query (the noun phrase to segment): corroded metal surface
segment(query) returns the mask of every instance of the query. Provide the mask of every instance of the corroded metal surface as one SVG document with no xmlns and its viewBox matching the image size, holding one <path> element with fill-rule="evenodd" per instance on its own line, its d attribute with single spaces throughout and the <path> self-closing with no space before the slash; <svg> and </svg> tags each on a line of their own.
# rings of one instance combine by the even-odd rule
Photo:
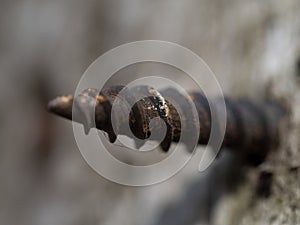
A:
<svg viewBox="0 0 300 225">
<path fill-rule="evenodd" d="M 59 97 L 51 101 L 48 106 L 49 111 L 66 118 L 71 119 L 84 125 L 86 134 L 93 125 L 92 120 L 95 119 L 95 127 L 108 133 L 110 142 L 114 142 L 119 134 L 131 136 L 133 135 L 140 139 L 145 139 L 149 138 L 152 132 L 158 133 L 162 128 L 162 121 L 164 122 L 167 129 L 166 135 L 161 144 L 162 150 L 167 152 L 172 142 L 179 142 L 181 132 L 185 129 L 189 130 L 196 126 L 200 126 L 199 144 L 207 144 L 210 136 L 211 124 L 211 114 L 210 107 L 216 107 L 218 111 L 218 98 L 216 98 L 212 106 L 209 106 L 208 102 L 205 96 L 200 93 L 192 93 L 187 97 L 182 96 L 179 92 L 174 89 L 167 89 L 159 92 L 151 87 L 145 86 L 139 86 L 129 90 L 123 86 L 114 86 L 103 90 L 99 93 L 96 89 L 88 89 L 84 91 L 78 96 L 74 98 L 70 96 Z M 256 165 L 262 162 L 271 148 L 277 146 L 280 120 L 284 117 L 285 111 L 283 107 L 274 102 L 254 103 L 245 99 L 234 100 L 225 98 L 227 117 L 227 125 L 223 145 L 240 153 L 250 163 Z M 194 104 L 198 114 L 199 124 L 195 124 L 195 122 L 192 118 L 184 117 L 186 110 L 190 110 L 190 104 Z M 160 122 L 156 122 L 154 127 L 150 128 L 149 123 L 154 118 L 161 118 Z M 112 105 L 118 98 L 117 113 L 112 113 Z M 132 133 L 128 134 L 127 130 L 123 128 L 128 122 Z M 73 104 L 75 111 L 79 116 L 72 117 L 72 108 Z M 112 124 L 112 116 L 116 122 L 116 129 L 114 130 Z M 179 106 L 183 118 L 180 117 L 177 111 Z M 90 114 L 92 113 L 95 106 L 95 115 Z M 140 99 L 136 96 L 147 96 Z"/>
</svg>

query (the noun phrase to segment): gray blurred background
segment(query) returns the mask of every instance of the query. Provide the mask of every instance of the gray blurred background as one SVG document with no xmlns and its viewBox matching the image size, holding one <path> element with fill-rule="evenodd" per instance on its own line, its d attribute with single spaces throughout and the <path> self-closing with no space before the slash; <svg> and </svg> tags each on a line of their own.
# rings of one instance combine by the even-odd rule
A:
<svg viewBox="0 0 300 225">
<path fill-rule="evenodd" d="M 216 75 L 225 94 L 232 96 L 246 96 L 250 98 L 261 98 L 265 91 L 268 82 L 272 79 L 294 73 L 299 52 L 300 16 L 300 0 L 294 0 L 252 0 L 215 0 L 157 1 L 135 0 L 107 1 L 85 0 L 0 0 L 0 11 L 0 141 L 0 224 L 47 225 L 105 224 L 109 225 L 126 224 L 151 224 L 159 218 L 162 212 L 188 192 L 187 186 L 206 175 L 197 172 L 197 157 L 182 171 L 166 182 L 153 186 L 141 188 L 125 187 L 108 181 L 98 175 L 89 167 L 80 154 L 74 139 L 70 122 L 48 114 L 46 110 L 47 101 L 59 95 L 74 93 L 77 84 L 84 71 L 101 54 L 121 44 L 144 39 L 156 39 L 174 42 L 189 48 L 203 58 Z M 176 82 L 187 82 L 183 76 L 173 76 Z M 187 224 L 198 224 L 205 219 L 196 218 Z M 206 206 L 193 205 L 195 212 Z"/>
</svg>

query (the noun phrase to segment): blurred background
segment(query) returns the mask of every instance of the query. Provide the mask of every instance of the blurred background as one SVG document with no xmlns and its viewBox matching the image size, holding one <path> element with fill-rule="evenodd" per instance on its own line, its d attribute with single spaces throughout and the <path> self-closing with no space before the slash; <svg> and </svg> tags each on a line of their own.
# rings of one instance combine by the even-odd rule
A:
<svg viewBox="0 0 300 225">
<path fill-rule="evenodd" d="M 0 224 L 40 225 L 99 224 L 111 225 L 124 224 L 217 224 L 218 213 L 214 211 L 215 206 L 223 194 L 227 177 L 238 177 L 231 165 L 236 163 L 233 156 L 224 154 L 206 173 L 197 173 L 197 165 L 199 158 L 195 157 L 183 170 L 166 182 L 148 187 L 138 188 L 122 186 L 106 180 L 94 172 L 83 159 L 74 139 L 71 123 L 47 113 L 46 108 L 47 102 L 58 95 L 73 94 L 79 80 L 86 69 L 97 57 L 114 47 L 129 42 L 147 39 L 156 39 L 174 42 L 190 49 L 203 58 L 216 75 L 225 94 L 231 96 L 246 96 L 253 99 L 261 98 L 270 80 L 295 73 L 299 70 L 300 0 L 252 0 L 216 0 L 156 1 L 136 0 L 106 1 L 96 0 L 0 0 L 0 104 Z M 173 81 L 185 83 L 187 78 L 176 75 Z"/>
</svg>

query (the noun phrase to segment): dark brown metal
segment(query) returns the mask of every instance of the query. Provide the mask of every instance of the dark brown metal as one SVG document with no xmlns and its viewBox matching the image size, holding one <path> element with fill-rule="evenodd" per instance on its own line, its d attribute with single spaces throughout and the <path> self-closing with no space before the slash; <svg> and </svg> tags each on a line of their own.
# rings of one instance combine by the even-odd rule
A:
<svg viewBox="0 0 300 225">
<path fill-rule="evenodd" d="M 180 118 L 176 108 L 179 106 L 185 116 L 185 110 L 190 110 L 189 104 L 193 103 L 197 111 L 200 125 L 199 144 L 207 144 L 210 136 L 211 126 L 211 111 L 206 97 L 200 93 L 190 93 L 188 98 L 184 97 L 177 91 L 173 89 L 167 89 L 159 92 L 152 88 L 147 86 L 141 86 L 129 91 L 123 86 L 114 86 L 103 90 L 99 93 L 96 89 L 87 89 L 74 99 L 72 96 L 65 96 L 59 97 L 49 102 L 48 106 L 48 110 L 53 113 L 63 117 L 84 124 L 86 134 L 92 126 L 92 120 L 95 119 L 95 125 L 97 129 L 105 131 L 108 135 L 111 142 L 115 141 L 117 135 L 121 134 L 130 136 L 131 134 L 125 133 L 124 124 L 129 123 L 132 133 L 140 139 L 145 139 L 149 137 L 152 132 L 160 132 L 162 123 L 157 123 L 154 128 L 150 129 L 149 124 L 150 120 L 154 118 L 161 118 L 165 123 L 167 127 L 167 133 L 161 144 L 163 150 L 168 152 L 171 142 L 178 142 L 183 129 L 189 129 L 196 123 L 190 118 Z M 238 149 L 249 162 L 256 165 L 262 162 L 270 149 L 274 147 L 278 144 L 279 134 L 279 123 L 286 113 L 283 107 L 277 103 L 273 102 L 254 103 L 248 100 L 241 99 L 237 100 L 233 100 L 225 98 L 227 117 L 227 121 L 225 136 L 223 141 L 223 145 L 232 149 Z M 118 107 L 118 116 L 111 113 L 112 103 L 118 98 L 123 98 Z M 149 96 L 137 101 L 133 92 Z M 80 117 L 72 118 L 72 109 L 73 104 Z M 114 131 L 111 123 L 112 115 L 117 123 L 117 130 Z M 220 99 L 216 98 L 212 107 L 218 108 Z M 181 119 L 191 126 L 182 127 Z M 95 115 L 91 115 L 92 108 L 95 107 Z M 168 96 L 168 101 L 162 96 Z M 119 95 L 121 89 L 123 94 Z"/>
</svg>

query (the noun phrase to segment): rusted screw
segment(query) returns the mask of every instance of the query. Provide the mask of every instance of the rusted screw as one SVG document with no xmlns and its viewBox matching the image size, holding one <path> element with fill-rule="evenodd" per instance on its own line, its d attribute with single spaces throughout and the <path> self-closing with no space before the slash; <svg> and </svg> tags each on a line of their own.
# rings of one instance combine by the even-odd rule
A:
<svg viewBox="0 0 300 225">
<path fill-rule="evenodd" d="M 126 94 L 122 104 L 118 105 L 119 109 L 117 131 L 113 131 L 111 120 L 113 116 L 111 112 L 112 104 L 119 96 L 120 91 L 124 91 L 125 86 L 114 86 L 103 90 L 99 93 L 96 89 L 88 89 L 84 91 L 77 97 L 67 96 L 58 97 L 48 103 L 48 110 L 52 113 L 83 124 L 87 133 L 92 126 L 92 119 L 95 118 L 95 125 L 97 129 L 105 131 L 108 135 L 111 142 L 116 140 L 117 135 L 121 134 L 130 136 L 131 134 L 124 133 L 122 128 L 125 123 L 129 123 L 132 133 L 137 137 L 141 139 L 145 139 L 149 137 L 151 132 L 149 125 L 150 120 L 157 117 L 161 118 L 167 125 L 167 133 L 161 144 L 163 151 L 168 151 L 171 142 L 178 142 L 182 130 L 180 118 L 174 104 L 178 104 L 179 107 L 184 107 L 183 111 L 189 109 L 188 102 L 192 101 L 196 108 L 199 119 L 200 132 L 198 144 L 207 144 L 209 139 L 211 128 L 211 114 L 209 105 L 205 96 L 200 93 L 191 92 L 188 99 L 182 96 L 179 92 L 174 89 L 167 89 L 159 92 L 152 88 L 147 86 L 140 86 L 133 90 L 149 96 L 137 101 L 129 90 Z M 270 149 L 277 146 L 279 137 L 279 123 L 286 113 L 285 109 L 279 104 L 275 102 L 271 102 L 255 103 L 251 101 L 243 99 L 233 100 L 225 98 L 227 114 L 227 122 L 225 135 L 222 146 L 229 147 L 243 156 L 250 164 L 257 165 L 261 163 L 265 158 Z M 75 108 L 80 113 L 79 117 L 72 117 L 72 111 L 73 103 Z M 173 99 L 172 104 L 163 97 L 167 95 Z M 129 109 L 127 102 L 135 103 L 133 107 Z M 91 115 L 91 109 L 95 106 L 95 115 Z M 218 99 L 216 99 L 213 107 L 218 107 Z M 128 109 L 130 113 L 129 119 L 125 116 Z M 192 123 L 189 118 L 185 118 L 188 123 Z"/>
</svg>

